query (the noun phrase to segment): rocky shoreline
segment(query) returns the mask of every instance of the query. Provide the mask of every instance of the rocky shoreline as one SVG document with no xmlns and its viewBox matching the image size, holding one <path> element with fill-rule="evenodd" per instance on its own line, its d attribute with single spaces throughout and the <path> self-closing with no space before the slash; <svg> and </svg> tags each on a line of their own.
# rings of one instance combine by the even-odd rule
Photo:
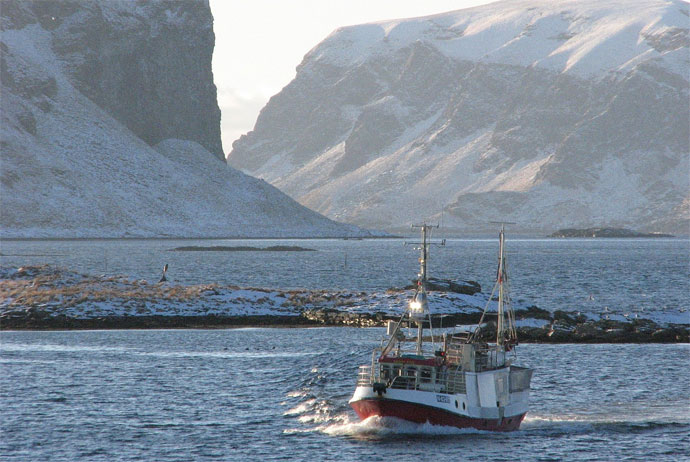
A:
<svg viewBox="0 0 690 462">
<path fill-rule="evenodd" d="M 382 327 L 390 320 L 397 320 L 409 294 L 407 289 L 390 289 L 384 292 L 321 291 L 313 290 L 280 290 L 223 286 L 213 284 L 182 286 L 116 277 L 86 275 L 59 268 L 39 266 L 20 268 L 0 268 L 0 330 L 131 329 L 174 329 L 264 327 L 306 327 L 327 326 Z M 519 339 L 525 343 L 684 343 L 690 342 L 690 324 L 659 323 L 649 319 L 613 319 L 609 316 L 597 318 L 583 314 L 560 311 L 552 312 L 531 306 L 516 308 L 515 315 Z M 432 318 L 433 328 L 477 324 L 487 298 L 469 282 L 460 284 L 437 284 L 438 288 L 455 288 L 458 292 L 433 291 L 438 313 Z M 492 320 L 483 331 L 492 332 Z"/>
<path fill-rule="evenodd" d="M 648 233 L 622 228 L 615 228 L 600 227 L 596 228 L 576 229 L 575 228 L 561 229 L 551 234 L 549 237 L 556 238 L 673 238 L 673 235 L 664 233 L 656 232 Z"/>
<path fill-rule="evenodd" d="M 681 325 L 662 326 L 647 320 L 638 320 L 627 322 L 606 320 L 594 321 L 578 321 L 566 315 L 555 314 L 544 327 L 518 327 L 517 332 L 519 340 L 524 343 L 688 343 L 690 330 L 687 326 Z M 363 327 L 371 327 L 384 326 L 388 320 L 385 316 L 369 315 L 351 315 L 339 312 L 313 311 L 303 315 L 308 319 L 321 325 L 338 326 L 345 325 Z M 434 328 L 463 324 L 476 324 L 479 320 L 480 315 L 445 315 L 436 319 L 433 324 Z M 496 327 L 490 322 L 483 331 L 485 340 L 490 341 Z M 515 316 L 519 319 L 532 319 L 522 310 L 518 310 Z"/>
<path fill-rule="evenodd" d="M 200 329 L 258 327 L 285 328 L 296 327 L 384 327 L 389 318 L 385 316 L 353 314 L 334 311 L 316 310 L 296 316 L 223 316 L 211 315 L 201 316 L 112 316 L 83 319 L 64 316 L 47 316 L 39 311 L 31 311 L 22 316 L 0 319 L 0 330 L 92 330 L 161 329 Z M 518 328 L 518 338 L 523 343 L 690 343 L 688 327 L 670 326 L 662 327 L 645 323 L 603 322 L 583 322 L 570 328 L 556 327 L 552 329 L 523 327 Z"/>
</svg>

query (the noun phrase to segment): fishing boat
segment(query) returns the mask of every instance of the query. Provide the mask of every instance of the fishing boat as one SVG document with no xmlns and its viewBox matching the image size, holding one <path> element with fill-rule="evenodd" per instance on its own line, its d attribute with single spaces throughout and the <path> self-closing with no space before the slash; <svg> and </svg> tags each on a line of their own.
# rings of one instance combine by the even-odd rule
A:
<svg viewBox="0 0 690 462">
<path fill-rule="evenodd" d="M 434 337 L 429 298 L 427 294 L 427 267 L 432 226 L 425 224 L 417 226 L 421 229 L 420 255 L 420 269 L 414 293 L 398 322 L 389 320 L 386 335 L 379 348 L 373 350 L 371 364 L 360 366 L 355 391 L 349 403 L 362 420 L 374 416 L 393 417 L 413 422 L 494 431 L 510 431 L 518 429 L 527 412 L 532 369 L 515 365 L 517 340 L 514 317 L 509 295 L 505 253 L 504 225 L 499 234 L 499 255 L 496 281 L 478 325 L 463 329 L 455 328 Z M 495 334 L 488 332 L 489 326 L 495 326 Z M 488 320 L 495 315 L 495 322 Z M 497 291 L 497 304 L 494 297 Z"/>
</svg>

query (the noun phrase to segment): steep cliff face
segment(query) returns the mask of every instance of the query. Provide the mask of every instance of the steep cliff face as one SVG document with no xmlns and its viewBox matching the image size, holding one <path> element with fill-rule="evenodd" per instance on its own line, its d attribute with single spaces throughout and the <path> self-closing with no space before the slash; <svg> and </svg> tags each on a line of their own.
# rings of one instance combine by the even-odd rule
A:
<svg viewBox="0 0 690 462">
<path fill-rule="evenodd" d="M 444 207 L 447 226 L 476 230 L 488 221 L 500 218 L 518 222 L 523 230 L 544 231 L 564 226 L 609 225 L 686 233 L 690 216 L 689 153 L 690 123 L 688 69 L 690 65 L 688 4 L 681 1 L 557 1 L 528 0 L 505 2 L 423 18 L 361 25 L 337 30 L 306 56 L 294 81 L 268 103 L 257 120 L 254 130 L 234 143 L 228 163 L 263 177 L 302 203 L 333 218 L 370 226 L 395 228 L 420 219 L 435 219 Z"/>
<path fill-rule="evenodd" d="M 214 45 L 213 20 L 207 0 L 173 1 L 142 1 L 116 0 L 87 2 L 80 0 L 42 1 L 8 0 L 2 3 L 3 29 L 20 29 L 36 24 L 49 33 L 51 50 L 58 60 L 62 71 L 83 94 L 149 144 L 153 145 L 167 138 L 181 138 L 195 141 L 224 161 L 220 138 L 220 116 L 211 66 Z"/>
<path fill-rule="evenodd" d="M 302 206 L 267 183 L 228 167 L 222 156 L 219 114 L 211 71 L 213 43 L 212 20 L 207 1 L 17 1 L 1 1 L 2 31 L 0 38 L 0 151 L 0 237 L 82 237 L 177 236 L 194 237 L 335 236 L 367 234 L 358 228 L 334 222 Z"/>
</svg>

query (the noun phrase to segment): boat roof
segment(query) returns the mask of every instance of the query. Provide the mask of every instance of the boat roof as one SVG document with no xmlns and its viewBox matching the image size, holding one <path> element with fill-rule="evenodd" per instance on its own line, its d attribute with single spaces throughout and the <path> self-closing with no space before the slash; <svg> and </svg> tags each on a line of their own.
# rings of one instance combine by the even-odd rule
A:
<svg viewBox="0 0 690 462">
<path fill-rule="evenodd" d="M 436 359 L 423 356 L 419 355 L 406 355 L 408 354 L 400 356 L 386 356 L 379 358 L 379 363 L 401 363 L 408 364 L 421 365 L 436 366 Z"/>
</svg>

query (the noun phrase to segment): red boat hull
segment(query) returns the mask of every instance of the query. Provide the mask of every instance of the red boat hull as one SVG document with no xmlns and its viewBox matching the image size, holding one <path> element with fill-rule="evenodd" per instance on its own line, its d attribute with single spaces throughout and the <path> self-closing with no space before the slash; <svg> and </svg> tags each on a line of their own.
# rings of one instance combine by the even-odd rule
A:
<svg viewBox="0 0 690 462">
<path fill-rule="evenodd" d="M 424 423 L 428 422 L 435 425 L 452 426 L 460 428 L 472 428 L 490 431 L 513 431 L 518 429 L 526 414 L 497 419 L 478 419 L 460 415 L 430 406 L 385 398 L 383 399 L 365 399 L 352 402 L 351 406 L 362 420 L 372 416 L 393 417 L 417 423 Z"/>
</svg>

